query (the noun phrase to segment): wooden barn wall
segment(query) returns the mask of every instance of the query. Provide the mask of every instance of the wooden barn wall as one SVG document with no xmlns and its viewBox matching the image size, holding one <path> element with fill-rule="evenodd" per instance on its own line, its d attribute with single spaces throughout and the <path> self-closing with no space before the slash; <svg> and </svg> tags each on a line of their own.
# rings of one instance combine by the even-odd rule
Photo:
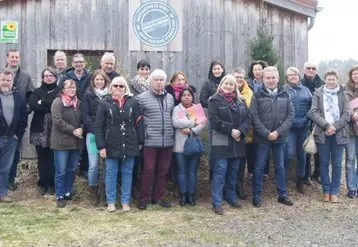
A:
<svg viewBox="0 0 358 247">
<path fill-rule="evenodd" d="M 131 77 L 135 75 L 137 62 L 143 59 L 148 60 L 153 68 L 161 68 L 165 70 L 169 77 L 177 70 L 184 71 L 190 82 L 200 90 L 202 84 L 207 79 L 209 64 L 214 59 L 222 60 L 228 73 L 235 67 L 240 66 L 246 69 L 250 63 L 248 47 L 248 43 L 255 35 L 259 20 L 259 6 L 256 1 L 240 0 L 184 0 L 183 19 L 183 52 L 153 52 L 129 51 L 128 46 L 128 11 L 128 0 L 13 0 L 0 2 L 0 15 L 2 20 L 13 20 L 19 22 L 19 44 L 0 44 L 0 67 L 4 68 L 6 51 L 11 48 L 20 48 L 22 59 L 21 64 L 24 69 L 28 71 L 38 86 L 40 82 L 40 73 L 47 65 L 47 50 L 113 50 L 117 59 L 117 68 L 126 76 Z M 275 38 L 274 42 L 284 62 L 285 67 L 294 66 L 301 68 L 307 58 L 308 50 L 307 17 L 280 9 L 270 5 L 265 5 L 268 24 Z M 26 138 L 24 142 L 22 157 L 27 158 L 34 158 L 35 152 Z"/>
</svg>

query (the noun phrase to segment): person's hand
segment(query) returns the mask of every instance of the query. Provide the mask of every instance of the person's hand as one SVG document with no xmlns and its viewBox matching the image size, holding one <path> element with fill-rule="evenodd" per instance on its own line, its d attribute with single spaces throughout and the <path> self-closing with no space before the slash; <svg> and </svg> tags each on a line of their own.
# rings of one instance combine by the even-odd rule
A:
<svg viewBox="0 0 358 247">
<path fill-rule="evenodd" d="M 356 112 L 352 115 L 352 119 L 356 121 L 358 121 L 358 112 Z"/>
<path fill-rule="evenodd" d="M 183 129 L 179 132 L 184 135 L 189 135 L 191 132 L 192 131 L 188 128 L 184 128 L 186 129 Z"/>
<path fill-rule="evenodd" d="M 37 104 L 41 105 L 41 101 L 40 99 L 37 103 Z"/>
<path fill-rule="evenodd" d="M 330 125 L 327 129 L 326 131 L 326 135 L 329 136 L 334 135 L 336 132 L 336 128 L 334 126 Z"/>
<path fill-rule="evenodd" d="M 277 138 L 276 136 L 272 131 L 268 136 L 268 140 L 270 141 L 274 141 L 278 139 Z"/>
<path fill-rule="evenodd" d="M 106 154 L 106 149 L 104 148 L 100 150 L 100 157 L 103 157 L 101 158 L 106 159 L 107 155 Z"/>
<path fill-rule="evenodd" d="M 198 126 L 197 118 L 192 119 L 194 120 L 194 127 Z"/>
<path fill-rule="evenodd" d="M 277 131 L 273 131 L 272 134 L 274 134 L 276 136 L 276 140 L 279 136 L 279 133 Z"/>
<path fill-rule="evenodd" d="M 83 131 L 82 128 L 79 128 L 75 129 L 73 133 L 76 137 L 81 138 L 82 138 Z"/>
<path fill-rule="evenodd" d="M 236 129 L 232 129 L 231 134 L 231 136 L 235 139 L 239 139 L 241 134 L 241 132 L 240 131 Z"/>
</svg>

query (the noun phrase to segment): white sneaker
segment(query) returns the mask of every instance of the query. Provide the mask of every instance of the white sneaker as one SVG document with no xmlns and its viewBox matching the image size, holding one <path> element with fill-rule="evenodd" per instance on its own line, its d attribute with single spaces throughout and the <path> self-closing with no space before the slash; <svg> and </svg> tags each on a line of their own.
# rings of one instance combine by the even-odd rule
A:
<svg viewBox="0 0 358 247">
<path fill-rule="evenodd" d="M 124 212 L 127 212 L 131 210 L 130 206 L 128 205 L 130 204 L 122 204 L 122 208 Z"/>
<path fill-rule="evenodd" d="M 111 203 L 113 204 L 108 204 L 107 211 L 110 212 L 115 212 L 116 211 L 115 204 Z"/>
</svg>

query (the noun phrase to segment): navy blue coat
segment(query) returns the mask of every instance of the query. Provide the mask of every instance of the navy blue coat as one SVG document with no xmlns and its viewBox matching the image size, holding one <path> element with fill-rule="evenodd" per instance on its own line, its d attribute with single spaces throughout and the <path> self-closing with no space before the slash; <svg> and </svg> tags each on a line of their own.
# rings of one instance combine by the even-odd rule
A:
<svg viewBox="0 0 358 247">
<path fill-rule="evenodd" d="M 3 114 L 3 109 L 1 99 L 0 100 L 0 136 L 14 137 L 12 136 L 16 135 L 18 138 L 24 135 L 26 127 L 27 127 L 28 116 L 26 103 L 24 97 L 19 93 L 15 92 L 13 93 L 14 99 L 14 110 L 13 119 L 11 124 L 9 127 L 8 125 Z"/>
<path fill-rule="evenodd" d="M 63 77 L 60 83 L 59 84 L 60 89 L 65 81 L 69 79 L 75 80 L 76 84 L 77 91 L 77 95 L 81 100 L 83 96 L 86 90 L 87 90 L 86 79 L 90 77 L 90 75 L 89 73 L 85 68 L 82 76 L 79 80 L 75 74 L 75 70 L 71 70 L 67 73 Z"/>
</svg>

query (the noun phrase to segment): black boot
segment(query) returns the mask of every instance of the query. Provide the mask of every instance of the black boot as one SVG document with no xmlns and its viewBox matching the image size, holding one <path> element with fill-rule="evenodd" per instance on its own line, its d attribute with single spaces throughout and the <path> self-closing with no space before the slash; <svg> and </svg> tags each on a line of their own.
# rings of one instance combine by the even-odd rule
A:
<svg viewBox="0 0 358 247">
<path fill-rule="evenodd" d="M 186 205 L 186 193 L 180 193 L 180 200 L 179 203 L 181 207 L 182 205 L 182 207 Z"/>
<path fill-rule="evenodd" d="M 304 194 L 304 178 L 299 177 L 297 178 L 296 187 L 299 193 Z"/>
<path fill-rule="evenodd" d="M 189 193 L 188 200 L 189 205 L 194 206 L 196 206 L 196 202 L 195 193 Z"/>
<path fill-rule="evenodd" d="M 240 179 L 238 181 L 237 188 L 237 192 L 238 198 L 242 200 L 246 200 L 247 198 L 246 194 L 245 196 L 244 181 Z"/>
</svg>

